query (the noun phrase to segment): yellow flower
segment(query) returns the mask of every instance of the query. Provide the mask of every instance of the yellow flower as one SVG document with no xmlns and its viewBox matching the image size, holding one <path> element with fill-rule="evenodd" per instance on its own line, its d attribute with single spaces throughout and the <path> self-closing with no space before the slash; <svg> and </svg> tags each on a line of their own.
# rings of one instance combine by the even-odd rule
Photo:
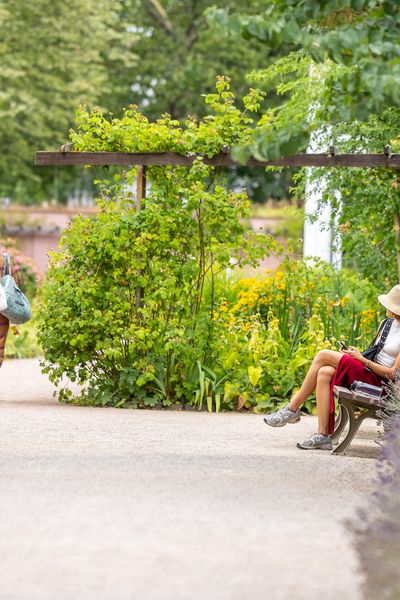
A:
<svg viewBox="0 0 400 600">
<path fill-rule="evenodd" d="M 364 327 L 368 327 L 374 322 L 375 318 L 375 311 L 370 309 L 361 312 L 361 325 Z"/>
<path fill-rule="evenodd" d="M 219 307 L 220 311 L 222 312 L 226 312 L 228 311 L 228 307 L 226 302 L 221 302 L 220 306 Z"/>
</svg>

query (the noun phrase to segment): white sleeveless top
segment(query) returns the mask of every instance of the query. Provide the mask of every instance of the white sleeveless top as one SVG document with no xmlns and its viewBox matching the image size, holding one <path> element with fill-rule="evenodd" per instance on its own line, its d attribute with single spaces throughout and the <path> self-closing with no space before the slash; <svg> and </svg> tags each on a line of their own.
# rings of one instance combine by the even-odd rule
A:
<svg viewBox="0 0 400 600">
<path fill-rule="evenodd" d="M 376 359 L 377 363 L 387 367 L 392 367 L 397 357 L 400 352 L 400 321 L 394 319 L 390 329 L 385 343 L 382 349 L 379 353 Z"/>
</svg>

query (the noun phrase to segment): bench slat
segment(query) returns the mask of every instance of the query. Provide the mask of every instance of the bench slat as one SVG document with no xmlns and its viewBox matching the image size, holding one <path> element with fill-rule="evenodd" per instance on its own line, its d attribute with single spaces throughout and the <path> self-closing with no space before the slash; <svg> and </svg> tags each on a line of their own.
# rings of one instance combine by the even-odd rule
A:
<svg viewBox="0 0 400 600">
<path fill-rule="evenodd" d="M 335 385 L 333 388 L 334 394 L 339 398 L 346 398 L 351 399 L 353 398 L 353 394 L 349 389 L 342 386 Z"/>
</svg>

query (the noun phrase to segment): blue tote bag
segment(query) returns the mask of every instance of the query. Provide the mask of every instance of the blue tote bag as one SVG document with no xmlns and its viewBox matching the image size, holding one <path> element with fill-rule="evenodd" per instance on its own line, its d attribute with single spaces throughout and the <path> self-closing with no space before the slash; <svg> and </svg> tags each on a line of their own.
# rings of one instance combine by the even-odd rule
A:
<svg viewBox="0 0 400 600">
<path fill-rule="evenodd" d="M 3 266 L 3 275 L 1 281 L 1 285 L 4 289 L 7 301 L 7 308 L 0 312 L 13 324 L 22 324 L 28 321 L 31 317 L 31 309 L 29 301 L 27 298 L 19 288 L 11 274 L 11 262 L 8 254 L 3 254 L 4 263 Z"/>
</svg>

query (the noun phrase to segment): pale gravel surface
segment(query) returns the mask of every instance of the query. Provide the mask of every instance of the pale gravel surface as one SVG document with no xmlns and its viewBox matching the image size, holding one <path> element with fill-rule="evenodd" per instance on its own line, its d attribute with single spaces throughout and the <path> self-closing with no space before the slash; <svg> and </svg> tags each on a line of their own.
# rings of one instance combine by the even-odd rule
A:
<svg viewBox="0 0 400 600">
<path fill-rule="evenodd" d="M 337 457 L 322 451 L 305 452 L 295 449 L 295 442 L 315 430 L 315 417 L 304 417 L 300 424 L 279 429 L 266 428 L 260 416 L 249 414 L 212 414 L 192 412 L 122 410 L 85 408 L 61 405 L 52 398 L 52 388 L 34 360 L 6 361 L 0 374 L 0 600 L 288 600 L 361 600 L 356 560 L 342 522 L 360 504 L 371 489 L 375 473 L 376 427 L 372 421 L 364 426 L 349 456 Z"/>
</svg>

